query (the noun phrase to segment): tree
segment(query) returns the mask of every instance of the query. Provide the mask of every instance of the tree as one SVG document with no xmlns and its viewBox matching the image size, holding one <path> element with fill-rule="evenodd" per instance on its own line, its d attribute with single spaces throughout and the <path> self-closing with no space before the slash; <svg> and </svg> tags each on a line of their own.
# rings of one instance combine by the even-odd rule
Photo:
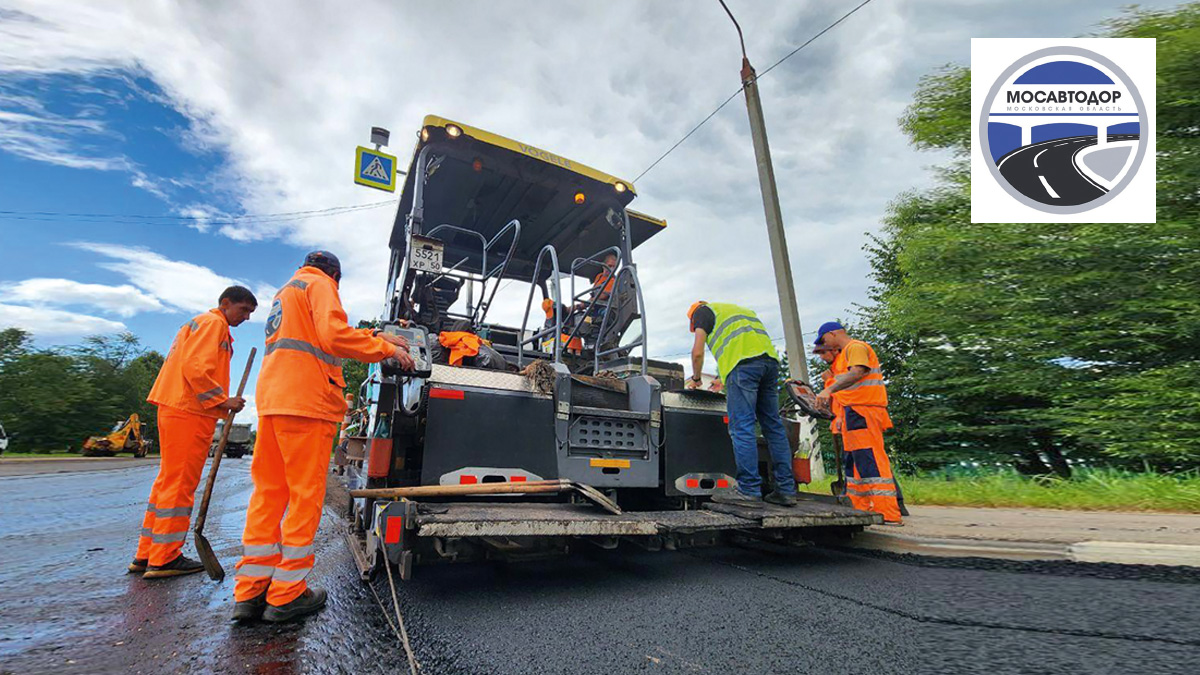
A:
<svg viewBox="0 0 1200 675">
<path fill-rule="evenodd" d="M 937 188 L 901 195 L 890 206 L 882 236 L 868 245 L 874 284 L 858 328 L 880 351 L 898 430 L 894 445 L 917 464 L 931 466 L 963 458 L 1006 461 L 1027 472 L 1070 474 L 1068 459 L 1151 462 L 1168 469 L 1200 465 L 1200 316 L 1200 206 L 1195 187 L 1200 174 L 1200 100 L 1193 95 L 1200 83 L 1200 3 L 1167 12 L 1134 12 L 1109 24 L 1113 36 L 1158 37 L 1158 58 L 1159 218 L 1156 224 L 970 224 L 969 185 L 965 158 L 970 146 L 970 73 L 966 68 L 949 66 L 923 79 L 900 124 L 916 148 L 950 150 L 953 158 L 940 169 Z"/>
</svg>

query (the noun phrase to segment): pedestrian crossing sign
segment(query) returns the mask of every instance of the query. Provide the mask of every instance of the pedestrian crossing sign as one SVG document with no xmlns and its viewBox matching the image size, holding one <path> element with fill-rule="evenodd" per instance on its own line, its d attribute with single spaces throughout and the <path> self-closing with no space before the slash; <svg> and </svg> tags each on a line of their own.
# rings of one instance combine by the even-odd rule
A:
<svg viewBox="0 0 1200 675">
<path fill-rule="evenodd" d="M 395 192 L 396 176 L 396 157 L 380 151 L 358 146 L 356 153 L 356 169 L 354 181 L 358 184 L 390 192 Z"/>
</svg>

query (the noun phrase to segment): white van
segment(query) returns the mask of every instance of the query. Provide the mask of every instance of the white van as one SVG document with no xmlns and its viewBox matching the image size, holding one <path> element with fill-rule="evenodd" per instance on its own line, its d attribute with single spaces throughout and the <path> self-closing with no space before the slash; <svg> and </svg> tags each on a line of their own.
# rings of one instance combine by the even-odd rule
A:
<svg viewBox="0 0 1200 675">
<path fill-rule="evenodd" d="M 0 426 L 0 454 L 7 449 L 9 441 L 7 436 L 1 423 Z"/>
</svg>

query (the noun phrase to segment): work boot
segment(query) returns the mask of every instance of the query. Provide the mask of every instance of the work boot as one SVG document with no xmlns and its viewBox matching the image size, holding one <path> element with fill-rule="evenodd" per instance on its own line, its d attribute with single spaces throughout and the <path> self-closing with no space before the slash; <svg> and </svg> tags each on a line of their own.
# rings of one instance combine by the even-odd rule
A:
<svg viewBox="0 0 1200 675">
<path fill-rule="evenodd" d="M 762 499 L 756 496 L 746 495 L 736 488 L 728 488 L 714 493 L 712 497 L 712 502 L 755 508 L 761 508 L 763 504 Z"/>
<path fill-rule="evenodd" d="M 148 560 L 144 558 L 135 558 L 129 565 L 127 569 L 128 573 L 140 574 L 145 572 L 148 564 Z"/>
<path fill-rule="evenodd" d="M 266 596 L 267 592 L 265 591 L 259 595 L 248 600 L 236 602 L 232 616 L 232 620 L 241 623 L 261 619 L 267 606 Z"/>
<path fill-rule="evenodd" d="M 320 611 L 326 605 L 327 595 L 326 590 L 309 588 L 301 595 L 292 601 L 282 606 L 267 605 L 261 619 L 269 622 L 278 623 L 285 622 Z"/>
<path fill-rule="evenodd" d="M 167 564 L 159 566 L 149 565 L 143 575 L 145 579 L 163 578 L 191 574 L 203 571 L 204 567 L 202 563 L 188 558 L 182 554 Z"/>
<path fill-rule="evenodd" d="M 769 503 L 785 507 L 793 507 L 797 505 L 798 500 L 795 494 L 784 494 L 778 491 L 772 491 L 763 498 L 763 501 Z"/>
</svg>

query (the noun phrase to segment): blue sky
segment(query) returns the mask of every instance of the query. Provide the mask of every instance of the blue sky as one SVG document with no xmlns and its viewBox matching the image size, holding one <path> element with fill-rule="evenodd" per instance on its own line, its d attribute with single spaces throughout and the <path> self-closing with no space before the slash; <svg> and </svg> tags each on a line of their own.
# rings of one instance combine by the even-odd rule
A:
<svg viewBox="0 0 1200 675">
<path fill-rule="evenodd" d="M 389 127 L 402 165 L 422 116 L 433 113 L 501 133 L 630 180 L 739 86 L 740 55 L 733 29 L 715 1 L 681 14 L 669 3 L 530 2 L 515 21 L 512 5 L 454 0 L 434 2 L 293 3 L 275 0 L 243 4 L 0 0 L 0 211 L 105 214 L 156 218 L 89 218 L 0 214 L 0 324 L 29 328 L 43 345 L 69 344 L 88 334 L 128 328 L 150 348 L 166 351 L 175 329 L 234 280 L 249 284 L 265 303 L 310 249 L 327 248 L 340 254 L 347 269 L 342 295 L 352 320 L 373 316 L 380 306 L 392 209 L 387 206 L 306 219 L 262 218 L 268 214 L 378 203 L 389 195 L 352 184 L 353 153 L 374 124 Z M 947 63 L 968 64 L 971 37 L 1083 36 L 1119 13 L 1123 0 L 877 0 L 760 81 L 805 327 L 848 313 L 865 298 L 869 271 L 862 249 L 898 193 L 931 185 L 930 167 L 946 157 L 913 150 L 895 125 L 920 78 Z M 744 104 L 738 98 L 641 181 L 635 208 L 666 219 L 670 227 L 638 252 L 654 355 L 678 358 L 691 345 L 683 312 L 696 299 L 734 301 L 756 309 L 773 335 L 782 335 L 773 279 L 766 271 L 767 242 Z M 744 28 L 749 55 L 760 71 L 846 11 L 843 0 L 767 3 L 729 2 Z M 235 333 L 240 356 L 261 340 L 262 313 Z M 512 298 L 497 298 L 500 317 L 518 322 L 525 292 L 516 288 Z M 179 216 L 251 216 L 233 224 L 208 226 Z"/>
</svg>

